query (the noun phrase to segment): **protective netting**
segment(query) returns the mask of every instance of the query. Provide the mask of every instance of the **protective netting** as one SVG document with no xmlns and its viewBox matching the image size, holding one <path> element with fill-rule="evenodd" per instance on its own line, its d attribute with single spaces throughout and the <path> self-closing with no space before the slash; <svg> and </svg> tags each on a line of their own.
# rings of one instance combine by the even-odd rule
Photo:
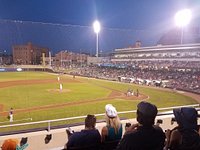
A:
<svg viewBox="0 0 200 150">
<path fill-rule="evenodd" d="M 26 21 L 4 20 L 0 20 L 0 36 L 1 34 L 0 43 L 0 49 L 4 49 L 11 52 L 12 45 L 17 45 L 22 44 L 22 45 L 28 42 L 32 42 L 33 44 L 42 46 L 47 47 L 55 53 L 61 50 L 66 50 L 78 52 L 81 50 L 82 51 L 93 54 L 95 53 L 96 40 L 96 36 L 93 30 L 92 24 L 91 26 L 72 25 L 66 24 L 59 24 L 36 22 Z M 162 33 L 154 32 L 157 30 L 147 30 L 127 29 L 111 28 L 105 27 L 101 27 L 101 30 L 99 34 L 99 50 L 104 52 L 104 53 L 108 52 L 112 52 L 116 48 L 122 48 L 126 47 L 133 46 L 137 40 L 141 41 L 145 41 L 145 45 L 155 45 Z"/>
</svg>

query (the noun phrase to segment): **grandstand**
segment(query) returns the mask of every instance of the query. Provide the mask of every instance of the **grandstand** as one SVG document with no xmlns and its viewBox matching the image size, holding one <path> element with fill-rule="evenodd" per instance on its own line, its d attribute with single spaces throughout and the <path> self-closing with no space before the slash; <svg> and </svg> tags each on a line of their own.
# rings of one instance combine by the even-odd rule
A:
<svg viewBox="0 0 200 150">
<path fill-rule="evenodd" d="M 137 61 L 146 60 L 144 61 L 155 60 L 162 60 L 175 61 L 173 60 L 180 61 L 200 61 L 200 43 L 195 43 L 197 44 L 192 44 L 172 45 L 160 45 L 148 47 L 133 48 L 129 48 L 115 49 L 114 53 L 112 54 L 114 55 L 111 60 L 111 61 L 116 62 L 120 62 Z"/>
</svg>

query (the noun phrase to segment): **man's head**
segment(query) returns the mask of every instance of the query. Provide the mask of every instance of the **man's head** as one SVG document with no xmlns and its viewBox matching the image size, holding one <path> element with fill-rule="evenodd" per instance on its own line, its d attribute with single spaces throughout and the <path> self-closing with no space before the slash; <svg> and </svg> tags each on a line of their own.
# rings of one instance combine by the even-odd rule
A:
<svg viewBox="0 0 200 150">
<path fill-rule="evenodd" d="M 85 119 L 85 128 L 95 128 L 96 122 L 96 117 L 93 115 L 88 114 L 86 118 Z"/>
<path fill-rule="evenodd" d="M 137 105 L 137 121 L 141 124 L 145 126 L 152 126 L 154 124 L 155 118 L 157 114 L 158 110 L 157 112 L 157 107 L 154 105 L 148 102 L 143 101 L 141 102 Z"/>
</svg>

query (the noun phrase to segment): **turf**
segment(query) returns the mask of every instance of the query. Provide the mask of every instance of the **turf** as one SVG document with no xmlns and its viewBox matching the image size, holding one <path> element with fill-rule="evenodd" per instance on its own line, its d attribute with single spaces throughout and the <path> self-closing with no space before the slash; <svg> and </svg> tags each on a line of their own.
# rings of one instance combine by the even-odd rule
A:
<svg viewBox="0 0 200 150">
<path fill-rule="evenodd" d="M 104 108 L 106 104 L 111 103 L 116 107 L 118 111 L 122 111 L 135 110 L 137 105 L 139 101 L 137 98 L 133 100 L 122 98 L 112 98 L 108 96 L 114 91 L 125 93 L 127 89 L 132 88 L 135 92 L 137 88 L 140 93 L 149 96 L 148 102 L 149 101 L 155 104 L 159 107 L 165 107 L 181 105 L 192 104 L 197 102 L 191 98 L 172 91 L 165 91 L 136 85 L 132 84 L 128 84 L 117 82 L 87 78 L 77 77 L 73 80 L 72 76 L 64 75 L 60 75 L 60 82 L 57 81 L 57 75 L 47 73 L 43 72 L 12 72 L 8 73 L 0 73 L 0 82 L 16 81 L 25 80 L 29 80 L 33 81 L 33 84 L 14 85 L 7 87 L 0 88 L 0 104 L 3 105 L 3 112 L 7 112 L 12 106 L 14 109 L 14 120 L 21 120 L 27 118 L 33 118 L 33 121 L 45 120 L 54 119 L 92 114 L 104 113 Z M 52 82 L 34 84 L 34 80 L 46 80 L 48 79 L 52 80 Z M 66 90 L 66 92 L 59 92 L 59 82 L 63 84 L 63 90 Z M 0 120 L 1 122 L 8 121 L 6 117 L 1 114 Z M 15 111 L 20 109 L 31 109 L 27 111 L 15 113 Z M 135 116 L 132 114 L 125 115 L 121 115 L 124 117 L 131 118 Z M 41 109 L 36 109 L 39 107 L 45 107 L 50 106 L 49 108 Z M 73 121 L 68 121 L 66 123 L 70 123 Z"/>
</svg>

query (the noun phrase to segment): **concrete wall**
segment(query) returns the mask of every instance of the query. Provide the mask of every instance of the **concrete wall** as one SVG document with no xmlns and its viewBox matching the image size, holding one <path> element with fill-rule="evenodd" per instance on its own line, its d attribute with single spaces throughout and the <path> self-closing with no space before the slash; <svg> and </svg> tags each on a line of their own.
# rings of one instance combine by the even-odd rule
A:
<svg viewBox="0 0 200 150">
<path fill-rule="evenodd" d="M 55 150 L 62 149 L 67 142 L 68 138 L 67 139 L 66 128 L 62 128 L 62 129 L 51 130 L 50 132 L 46 131 L 35 132 L 19 134 L 5 136 L 1 136 L 0 139 L 0 145 L 2 145 L 3 141 L 6 139 L 14 138 L 19 140 L 20 141 L 22 137 L 28 137 L 28 142 L 29 146 L 25 149 L 28 150 Z M 163 124 L 159 125 L 164 129 L 162 130 L 171 129 L 176 126 L 176 123 L 172 125 L 171 124 L 171 120 L 172 116 L 168 115 L 169 116 L 160 116 L 155 119 L 160 119 L 160 117 L 163 121 Z M 136 123 L 136 119 L 131 119 L 129 120 L 122 120 L 123 128 L 124 130 L 126 122 L 130 122 L 131 124 Z M 50 142 L 47 144 L 45 144 L 44 140 L 47 134 L 52 134 L 52 138 Z M 104 122 L 102 123 L 97 123 L 96 128 L 101 132 L 102 127 L 106 125 L 106 123 Z M 84 126 L 75 126 L 70 128 L 75 131 L 79 131 L 82 129 L 84 129 Z"/>
</svg>

